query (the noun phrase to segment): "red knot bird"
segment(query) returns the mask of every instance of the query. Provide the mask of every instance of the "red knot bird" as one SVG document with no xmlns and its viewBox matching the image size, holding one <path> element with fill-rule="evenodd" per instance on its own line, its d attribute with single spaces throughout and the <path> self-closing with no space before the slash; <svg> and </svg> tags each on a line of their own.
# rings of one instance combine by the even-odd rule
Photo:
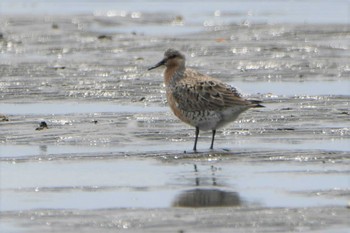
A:
<svg viewBox="0 0 350 233">
<path fill-rule="evenodd" d="M 244 99 L 235 88 L 216 79 L 198 72 L 192 69 L 186 68 L 185 63 L 186 60 L 184 55 L 175 49 L 168 49 L 165 53 L 163 59 L 158 63 L 147 70 L 151 70 L 161 66 L 165 66 L 164 81 L 166 88 L 166 94 L 168 103 L 173 112 L 179 119 L 195 128 L 195 140 L 193 150 L 197 151 L 197 141 L 200 130 L 212 130 L 212 137 L 210 149 L 213 149 L 214 141 L 216 130 L 235 120 L 243 112 L 251 108 L 262 107 L 261 101 Z"/>
</svg>

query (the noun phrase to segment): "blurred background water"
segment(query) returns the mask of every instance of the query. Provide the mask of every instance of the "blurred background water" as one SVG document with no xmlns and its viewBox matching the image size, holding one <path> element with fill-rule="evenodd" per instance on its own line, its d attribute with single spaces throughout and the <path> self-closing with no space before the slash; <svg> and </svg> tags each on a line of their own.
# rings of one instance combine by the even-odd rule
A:
<svg viewBox="0 0 350 233">
<path fill-rule="evenodd" d="M 247 21 L 258 23 L 276 23 L 319 24 L 348 24 L 350 12 L 350 1 L 346 0 L 270 0 L 221 0 L 217 1 L 199 0 L 166 1 L 162 0 L 135 0 L 125 1 L 105 0 L 101 1 L 87 0 L 14 0 L 2 0 L 0 3 L 0 14 L 6 15 L 21 14 L 47 14 L 51 15 L 78 14 L 87 14 L 117 16 L 122 16 L 132 12 L 134 18 L 140 17 L 140 13 L 152 13 L 161 12 L 165 14 L 181 14 L 187 24 L 200 23 L 211 23 L 208 20 L 210 16 L 217 17 L 224 16 L 226 23 L 231 23 L 249 20 Z"/>
</svg>

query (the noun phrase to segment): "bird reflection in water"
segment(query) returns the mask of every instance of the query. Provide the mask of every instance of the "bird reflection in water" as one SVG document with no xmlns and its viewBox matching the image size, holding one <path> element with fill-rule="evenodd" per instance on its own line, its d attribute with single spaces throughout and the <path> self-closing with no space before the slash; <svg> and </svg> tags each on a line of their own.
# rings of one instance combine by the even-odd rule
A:
<svg viewBox="0 0 350 233">
<path fill-rule="evenodd" d="M 233 192 L 225 191 L 217 189 L 194 189 L 190 190 L 184 192 L 179 195 L 173 203 L 173 207 L 215 207 L 236 206 L 241 206 L 241 201 L 238 192 Z"/>
<path fill-rule="evenodd" d="M 238 193 L 230 191 L 223 190 L 216 188 L 195 188 L 197 189 L 187 190 L 179 194 L 176 198 L 172 205 L 174 207 L 194 207 L 192 208 L 199 207 L 221 207 L 236 206 L 240 206 L 242 202 L 240 197 Z M 216 168 L 212 166 L 211 168 L 212 174 L 212 186 L 217 186 L 217 182 L 215 176 L 215 172 Z M 194 165 L 194 170 L 196 174 L 195 181 L 195 186 L 200 186 L 200 177 L 198 177 L 198 170 L 196 165 Z"/>
</svg>

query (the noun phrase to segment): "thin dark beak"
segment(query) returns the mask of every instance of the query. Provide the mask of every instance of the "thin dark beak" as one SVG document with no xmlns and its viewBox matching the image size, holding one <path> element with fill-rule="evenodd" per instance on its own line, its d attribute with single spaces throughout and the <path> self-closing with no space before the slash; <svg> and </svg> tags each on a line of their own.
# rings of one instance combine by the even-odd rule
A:
<svg viewBox="0 0 350 233">
<path fill-rule="evenodd" d="M 151 70 L 161 66 L 165 64 L 166 63 L 166 59 L 164 59 L 155 65 L 147 69 L 150 70 Z"/>
</svg>

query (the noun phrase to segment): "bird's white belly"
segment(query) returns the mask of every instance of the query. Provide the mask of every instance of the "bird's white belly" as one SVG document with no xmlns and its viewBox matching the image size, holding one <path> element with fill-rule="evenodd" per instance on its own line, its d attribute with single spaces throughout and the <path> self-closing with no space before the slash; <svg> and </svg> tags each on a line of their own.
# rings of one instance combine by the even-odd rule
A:
<svg viewBox="0 0 350 233">
<path fill-rule="evenodd" d="M 189 119 L 189 124 L 195 127 L 199 127 L 200 130 L 212 130 L 220 128 L 233 121 L 236 120 L 239 115 L 247 109 L 248 108 L 240 106 L 237 106 L 229 108 L 219 111 L 213 111 L 191 112 L 187 112 L 183 114 L 185 114 L 187 119 Z"/>
</svg>

